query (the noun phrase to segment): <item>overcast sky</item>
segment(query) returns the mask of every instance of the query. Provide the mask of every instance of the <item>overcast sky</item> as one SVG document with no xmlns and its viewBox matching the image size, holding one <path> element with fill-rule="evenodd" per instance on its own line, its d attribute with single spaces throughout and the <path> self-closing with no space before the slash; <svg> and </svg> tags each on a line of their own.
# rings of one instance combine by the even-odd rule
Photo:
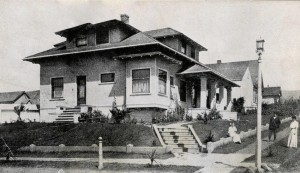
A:
<svg viewBox="0 0 300 173">
<path fill-rule="evenodd" d="M 65 39 L 53 33 L 57 31 L 85 23 L 97 23 L 112 19 L 119 19 L 120 14 L 127 13 L 130 17 L 130 24 L 142 31 L 170 27 L 180 31 L 208 49 L 208 52 L 200 52 L 200 61 L 204 63 L 215 63 L 218 59 L 227 62 L 258 59 L 255 50 L 255 41 L 260 37 L 265 40 L 265 51 L 263 55 L 263 76 L 265 86 L 281 86 L 283 90 L 300 90 L 300 2 L 237 2 L 216 2 L 212 3 L 196 1 L 181 2 L 143 1 L 118 2 L 104 1 L 65 1 L 43 0 L 39 1 L 19 0 L 0 1 L 0 92 L 20 90 L 30 90 L 39 89 L 39 65 L 21 61 L 25 57 L 50 48 L 55 44 Z"/>
</svg>

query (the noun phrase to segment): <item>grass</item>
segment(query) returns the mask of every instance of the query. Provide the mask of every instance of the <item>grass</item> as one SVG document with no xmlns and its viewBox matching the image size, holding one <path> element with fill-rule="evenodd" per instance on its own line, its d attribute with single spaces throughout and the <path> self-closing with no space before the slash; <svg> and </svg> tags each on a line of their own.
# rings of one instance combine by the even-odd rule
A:
<svg viewBox="0 0 300 173">
<path fill-rule="evenodd" d="M 230 121 L 218 119 L 219 120 L 214 120 L 208 121 L 208 124 L 204 124 L 203 121 L 199 121 L 194 123 L 192 123 L 194 129 L 203 144 L 205 141 L 207 136 L 211 130 L 214 132 L 214 140 L 217 141 L 221 138 L 223 137 L 227 137 L 229 125 Z M 256 127 L 257 115 L 255 114 L 250 114 L 248 115 L 240 115 L 237 117 L 241 120 L 235 122 L 235 124 L 238 130 L 238 132 L 243 131 L 248 131 L 248 129 L 253 129 Z M 269 122 L 270 118 L 273 115 L 263 115 L 262 118 L 262 124 L 264 125 Z"/>
<path fill-rule="evenodd" d="M 220 153 L 227 154 L 236 152 L 246 147 L 250 144 L 256 141 L 256 135 L 254 135 L 247 138 L 243 139 L 241 144 L 229 143 L 220 147 L 216 148 L 213 152 L 214 153 Z M 284 129 L 289 126 L 290 122 L 286 122 L 286 123 L 281 124 L 279 130 L 277 131 L 280 131 Z M 262 137 L 267 137 L 269 132 L 268 133 L 268 130 L 262 132 Z"/>
<path fill-rule="evenodd" d="M 51 152 L 53 153 L 32 152 L 34 153 L 28 152 L 17 152 L 13 154 L 16 157 L 27 157 L 46 158 L 98 158 L 99 156 L 100 155 L 96 152 L 65 152 L 57 153 Z M 149 157 L 145 154 L 128 153 L 114 152 L 104 152 L 103 154 L 103 158 L 107 158 L 126 159 L 148 159 Z M 170 153 L 166 153 L 162 154 L 159 154 L 157 155 L 157 159 L 166 159 L 174 157 L 174 155 Z"/>
<path fill-rule="evenodd" d="M 287 137 L 271 145 L 271 149 L 273 154 L 272 156 L 269 156 L 269 150 L 268 148 L 262 151 L 262 162 L 265 163 L 271 163 L 280 164 L 280 166 L 277 171 L 282 172 L 299 172 L 300 168 L 300 148 L 289 148 L 287 147 L 287 143 L 288 137 Z M 245 162 L 254 162 L 255 160 L 255 155 L 251 157 L 246 159 Z M 300 144 L 300 135 L 298 132 L 298 144 Z"/>
<path fill-rule="evenodd" d="M 0 125 L 0 136 L 3 136 L 8 145 L 17 147 L 26 146 L 33 144 L 40 146 L 57 146 L 60 144 L 64 144 L 68 146 L 90 146 L 93 144 L 98 144 L 98 137 L 103 137 L 103 146 L 125 146 L 128 144 L 132 144 L 135 146 L 152 146 L 154 140 L 159 146 L 158 140 L 155 135 L 152 129 L 148 127 L 142 125 L 128 124 L 111 124 L 91 123 L 69 124 L 38 123 L 13 123 L 15 124 Z"/>
<path fill-rule="evenodd" d="M 201 169 L 201 167 L 187 166 L 182 166 L 164 165 L 160 166 L 156 165 L 152 167 L 148 167 L 147 165 L 139 164 L 133 164 L 111 163 L 104 163 L 104 167 L 103 170 L 106 171 L 113 171 L 111 172 L 123 170 L 121 171 L 124 172 L 130 172 L 134 171 L 139 172 L 170 172 L 179 173 L 183 172 L 187 173 L 191 173 Z M 82 169 L 97 170 L 97 163 L 89 162 L 55 162 L 33 161 L 12 161 L 10 162 L 0 161 L 1 167 L 24 167 L 45 168 L 57 168 L 70 169 L 68 168 Z"/>
</svg>

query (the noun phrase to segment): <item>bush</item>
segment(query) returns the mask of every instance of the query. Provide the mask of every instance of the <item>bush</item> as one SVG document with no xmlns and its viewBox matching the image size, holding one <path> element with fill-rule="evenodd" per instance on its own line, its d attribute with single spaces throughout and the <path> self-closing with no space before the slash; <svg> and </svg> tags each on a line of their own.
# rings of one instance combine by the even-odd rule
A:
<svg viewBox="0 0 300 173">
<path fill-rule="evenodd" d="M 186 115 L 186 121 L 192 121 L 193 119 L 194 118 L 190 115 Z"/>
<path fill-rule="evenodd" d="M 107 123 L 109 120 L 108 116 L 105 116 L 101 111 L 95 110 L 93 112 L 81 113 L 79 118 L 78 119 L 79 122 L 96 122 Z"/>
<path fill-rule="evenodd" d="M 124 120 L 126 116 L 130 115 L 129 114 L 129 111 L 125 110 L 126 109 L 121 110 L 116 107 L 114 109 L 110 110 L 110 111 L 112 115 L 113 120 L 114 118 L 115 123 L 120 124 L 122 120 Z"/>
<path fill-rule="evenodd" d="M 222 118 L 221 117 L 219 110 L 218 112 L 217 109 L 212 109 L 209 113 L 207 117 L 208 117 L 209 120 L 218 119 Z"/>
<path fill-rule="evenodd" d="M 244 109 L 244 102 L 245 102 L 243 97 L 238 98 L 237 100 L 235 99 L 233 99 L 232 111 L 233 111 L 241 113 Z"/>
<path fill-rule="evenodd" d="M 209 119 L 208 116 L 209 115 L 205 112 L 201 114 L 198 114 L 197 116 L 197 120 L 199 120 L 199 121 L 203 120 L 204 124 L 207 124 Z"/>
<path fill-rule="evenodd" d="M 206 137 L 205 142 L 206 143 L 210 142 L 214 142 L 215 140 L 215 135 L 213 131 L 211 130 L 210 130 Z"/>
</svg>

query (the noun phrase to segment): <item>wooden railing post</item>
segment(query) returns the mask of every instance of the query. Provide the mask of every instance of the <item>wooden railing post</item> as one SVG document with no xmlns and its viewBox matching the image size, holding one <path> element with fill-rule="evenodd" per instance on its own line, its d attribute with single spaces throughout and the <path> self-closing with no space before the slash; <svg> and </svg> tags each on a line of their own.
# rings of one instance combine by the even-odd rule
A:
<svg viewBox="0 0 300 173">
<path fill-rule="evenodd" d="M 101 169 L 99 170 L 103 169 L 103 157 L 102 142 L 102 137 L 99 137 L 99 164 L 98 169 Z"/>
</svg>

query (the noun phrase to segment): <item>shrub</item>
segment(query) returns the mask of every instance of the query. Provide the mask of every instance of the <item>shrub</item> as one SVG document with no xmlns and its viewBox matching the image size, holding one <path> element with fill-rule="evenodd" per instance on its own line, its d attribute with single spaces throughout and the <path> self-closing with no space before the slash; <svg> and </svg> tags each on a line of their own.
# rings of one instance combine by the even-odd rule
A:
<svg viewBox="0 0 300 173">
<path fill-rule="evenodd" d="M 152 167 L 153 166 L 153 162 L 156 162 L 156 159 L 158 155 L 156 153 L 156 149 L 155 149 L 153 150 L 152 151 L 152 152 L 147 154 L 147 156 L 148 156 L 150 160 L 150 164 L 147 166 Z"/>
<path fill-rule="evenodd" d="M 93 112 L 81 113 L 79 118 L 78 119 L 79 122 L 96 122 L 107 123 L 109 119 L 107 115 L 106 117 L 101 111 L 95 110 Z"/>
<path fill-rule="evenodd" d="M 21 116 L 21 112 L 25 111 L 25 106 L 23 104 L 19 104 L 21 105 L 14 106 L 14 111 L 18 116 L 17 122 L 18 121 L 22 121 Z"/>
<path fill-rule="evenodd" d="M 241 97 L 237 99 L 233 99 L 232 111 L 235 111 L 241 113 L 244 109 L 244 103 L 245 101 L 243 97 Z"/>
<path fill-rule="evenodd" d="M 186 121 L 192 121 L 193 119 L 194 118 L 190 115 L 186 115 Z"/>
<path fill-rule="evenodd" d="M 209 119 L 208 116 L 209 115 L 205 112 L 201 114 L 198 114 L 197 116 L 197 120 L 199 120 L 199 121 L 203 120 L 204 124 L 207 124 Z"/>
<path fill-rule="evenodd" d="M 219 110 L 218 112 L 217 109 L 212 109 L 209 113 L 207 117 L 208 117 L 209 120 L 218 119 L 222 118 L 221 117 Z"/>
<path fill-rule="evenodd" d="M 125 118 L 129 113 L 129 111 L 125 110 L 126 109 L 121 110 L 116 107 L 114 109 L 110 110 L 110 111 L 112 115 L 113 120 L 114 118 L 115 123 L 120 124 L 122 120 L 126 119 Z"/>
<path fill-rule="evenodd" d="M 205 139 L 205 143 L 210 142 L 214 142 L 215 141 L 214 137 L 215 138 L 214 132 L 211 130 L 210 130 Z"/>
</svg>

